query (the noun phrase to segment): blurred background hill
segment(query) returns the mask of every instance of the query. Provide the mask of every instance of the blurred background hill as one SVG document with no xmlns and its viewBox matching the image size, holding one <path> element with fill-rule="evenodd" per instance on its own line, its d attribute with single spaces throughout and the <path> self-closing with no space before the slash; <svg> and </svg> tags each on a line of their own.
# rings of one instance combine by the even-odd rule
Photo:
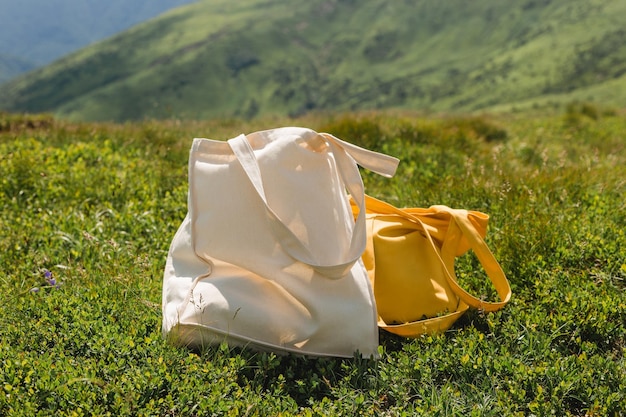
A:
<svg viewBox="0 0 626 417">
<path fill-rule="evenodd" d="M 449 0 L 438 2 L 427 0 L 200 0 L 169 11 L 1 85 L 0 109 L 17 112 L 52 112 L 58 116 L 78 120 L 134 120 L 146 118 L 185 118 L 252 117 L 273 114 L 299 115 L 312 111 L 348 111 L 370 109 L 414 109 L 431 112 L 504 111 L 554 107 L 574 101 L 587 101 L 609 106 L 626 107 L 626 29 L 622 21 L 626 13 L 626 2 L 619 0 L 526 0 L 506 3 L 498 0 Z M 9 64 L 23 70 L 24 60 Z"/>
<path fill-rule="evenodd" d="M 80 48 L 129 28 L 138 23 L 158 15 L 169 9 L 194 1 L 193 0 L 62 0 L 0 0 L 0 82 L 5 81 L 21 73 L 46 64 Z"/>
</svg>

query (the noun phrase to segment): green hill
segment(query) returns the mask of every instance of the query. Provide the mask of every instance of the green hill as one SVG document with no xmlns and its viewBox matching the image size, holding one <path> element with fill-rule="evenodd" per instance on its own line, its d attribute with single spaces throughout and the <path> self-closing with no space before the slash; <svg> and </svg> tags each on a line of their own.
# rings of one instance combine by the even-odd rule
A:
<svg viewBox="0 0 626 417">
<path fill-rule="evenodd" d="M 626 106 L 626 34 L 621 17 L 626 15 L 626 1 L 555 0 L 508 2 L 490 0 L 433 2 L 425 0 L 238 0 L 205 0 L 174 10 L 0 87 L 0 106 L 9 111 L 53 112 L 62 117 L 87 120 L 129 120 L 149 117 L 162 118 L 250 117 L 275 113 L 297 115 L 313 110 L 346 110 L 392 108 L 406 108 L 439 111 L 467 111 L 550 105 L 575 100 L 592 101 L 619 107 Z"/>
</svg>

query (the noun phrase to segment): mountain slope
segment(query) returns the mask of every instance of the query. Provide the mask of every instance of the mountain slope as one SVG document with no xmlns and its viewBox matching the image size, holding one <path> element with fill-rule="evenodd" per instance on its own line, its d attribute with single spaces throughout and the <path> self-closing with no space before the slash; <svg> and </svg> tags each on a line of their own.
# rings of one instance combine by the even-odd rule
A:
<svg viewBox="0 0 626 417">
<path fill-rule="evenodd" d="M 297 114 L 315 109 L 410 108 L 465 111 L 530 105 L 576 99 L 597 100 L 624 107 L 626 87 L 626 34 L 619 17 L 626 14 L 626 1 L 530 0 L 515 4 L 493 0 L 431 2 L 427 0 L 270 0 L 206 0 L 180 8 L 0 87 L 0 104 L 12 111 L 55 111 L 59 116 L 90 120 L 127 120 L 148 117 L 251 117 L 258 114 L 279 113 Z"/>
<path fill-rule="evenodd" d="M 40 66 L 89 44 L 115 34 L 147 19 L 152 18 L 167 10 L 195 0 L 72 0 L 0 0 L 0 55 L 12 56 L 27 62 L 31 62 L 33 66 Z M 13 74 L 5 74 L 0 67 L 0 76 L 6 78 Z"/>
</svg>

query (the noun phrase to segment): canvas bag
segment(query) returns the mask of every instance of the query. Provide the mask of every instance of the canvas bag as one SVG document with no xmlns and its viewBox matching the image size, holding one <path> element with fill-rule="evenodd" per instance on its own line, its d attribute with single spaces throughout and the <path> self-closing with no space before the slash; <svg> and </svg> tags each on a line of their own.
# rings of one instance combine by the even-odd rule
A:
<svg viewBox="0 0 626 417">
<path fill-rule="evenodd" d="M 172 241 L 165 266 L 163 286 L 163 334 L 176 344 L 198 346 L 223 342 L 265 350 L 321 356 L 352 357 L 357 350 L 364 356 L 376 356 L 378 344 L 375 303 L 367 273 L 361 258 L 366 244 L 364 190 L 357 164 L 386 176 L 393 175 L 398 163 L 396 158 L 363 149 L 329 135 L 302 128 L 279 128 L 236 137 L 225 142 L 206 139 L 195 139 L 190 152 L 188 212 Z M 351 210 L 348 192 L 361 212 L 355 219 Z"/>
<path fill-rule="evenodd" d="M 439 333 L 448 329 L 471 307 L 490 312 L 501 309 L 509 302 L 511 295 L 510 285 L 501 267 L 483 239 L 486 233 L 489 216 L 481 212 L 450 208 L 442 205 L 433 206 L 429 208 L 400 208 L 366 195 L 367 225 L 368 242 L 363 257 L 374 291 L 377 306 L 379 328 L 406 337 L 416 337 L 423 334 Z M 482 300 L 466 291 L 458 284 L 454 271 L 455 257 L 463 255 L 469 249 L 473 250 L 498 294 L 500 301 L 491 302 Z M 355 214 L 359 208 L 353 204 Z"/>
</svg>

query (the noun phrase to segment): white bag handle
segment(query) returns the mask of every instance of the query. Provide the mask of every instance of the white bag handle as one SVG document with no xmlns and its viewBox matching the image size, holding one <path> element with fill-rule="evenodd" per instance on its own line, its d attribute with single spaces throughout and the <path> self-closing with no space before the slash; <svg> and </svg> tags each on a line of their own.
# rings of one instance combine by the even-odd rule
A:
<svg viewBox="0 0 626 417">
<path fill-rule="evenodd" d="M 348 143 L 328 134 L 321 134 L 335 158 L 336 164 L 345 187 L 359 208 L 359 213 L 356 219 L 348 251 L 339 263 L 328 264 L 319 262 L 306 246 L 284 223 L 268 204 L 263 185 L 260 169 L 253 150 L 245 135 L 241 135 L 228 141 L 228 143 L 249 179 L 263 202 L 272 227 L 284 250 L 293 258 L 310 266 L 322 274 L 330 278 L 340 278 L 349 272 L 353 265 L 361 256 L 365 249 L 366 241 L 365 200 L 363 183 L 357 166 L 357 162 L 364 167 L 385 176 L 391 176 L 395 173 L 399 160 L 390 156 L 367 150 Z"/>
</svg>

